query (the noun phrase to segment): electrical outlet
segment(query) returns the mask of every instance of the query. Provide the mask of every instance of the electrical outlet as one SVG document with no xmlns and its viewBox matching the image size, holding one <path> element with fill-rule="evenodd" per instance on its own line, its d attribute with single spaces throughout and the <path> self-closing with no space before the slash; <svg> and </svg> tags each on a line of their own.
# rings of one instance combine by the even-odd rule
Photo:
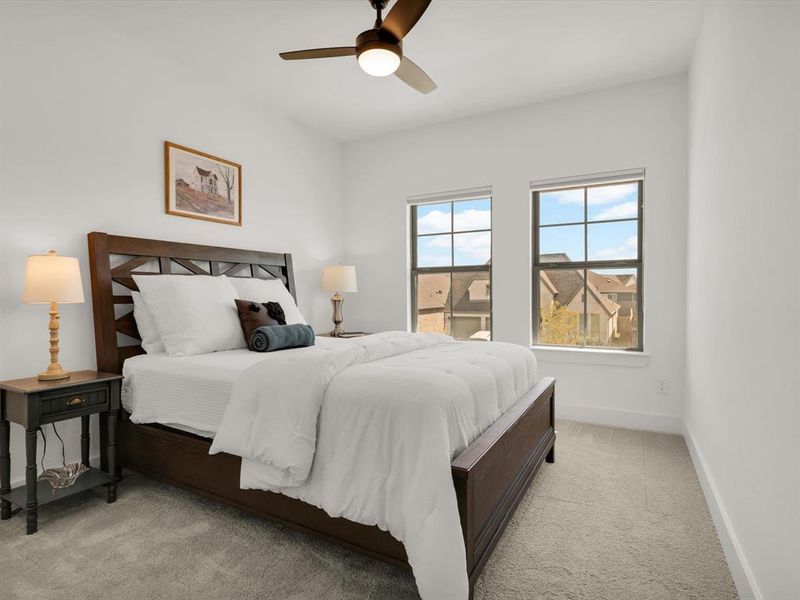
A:
<svg viewBox="0 0 800 600">
<path fill-rule="evenodd" d="M 669 384 L 668 380 L 662 380 L 657 380 L 657 393 L 664 395 L 669 394 Z"/>
</svg>

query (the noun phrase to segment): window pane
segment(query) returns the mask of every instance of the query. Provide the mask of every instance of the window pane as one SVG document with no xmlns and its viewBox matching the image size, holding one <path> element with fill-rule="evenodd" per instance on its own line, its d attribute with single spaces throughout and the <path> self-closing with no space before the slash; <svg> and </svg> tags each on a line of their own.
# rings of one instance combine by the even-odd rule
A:
<svg viewBox="0 0 800 600">
<path fill-rule="evenodd" d="M 454 264 L 458 266 L 481 265 L 489 264 L 491 256 L 491 232 L 482 232 L 454 234 L 453 238 L 454 248 Z"/>
<path fill-rule="evenodd" d="M 603 220 L 637 218 L 638 214 L 638 182 L 619 184 L 588 188 L 587 192 L 588 208 L 588 221 Z"/>
<path fill-rule="evenodd" d="M 417 238 L 417 267 L 425 267 L 451 266 L 452 257 L 451 250 L 452 236 L 448 234 L 446 235 L 423 236 Z"/>
<path fill-rule="evenodd" d="M 450 300 L 451 277 L 450 273 L 438 274 L 418 274 L 416 280 L 416 332 L 435 332 L 449 334 L 450 330 L 450 312 L 449 308 Z"/>
<path fill-rule="evenodd" d="M 584 220 L 584 187 L 579 189 L 565 190 L 539 193 L 539 223 L 545 225 L 549 224 L 583 222 Z"/>
<path fill-rule="evenodd" d="M 491 229 L 491 203 L 490 199 L 482 199 L 478 200 L 454 202 L 453 207 L 453 211 L 454 231 L 464 231 L 486 229 Z"/>
<path fill-rule="evenodd" d="M 549 345 L 583 346 L 584 342 L 584 270 L 560 269 L 559 270 L 541 270 L 539 280 L 540 292 L 538 344 Z"/>
<path fill-rule="evenodd" d="M 442 203 L 440 204 L 420 205 L 416 207 L 417 221 L 417 234 L 440 233 L 451 232 L 451 203 Z"/>
<path fill-rule="evenodd" d="M 585 259 L 584 252 L 584 226 L 580 225 L 570 226 L 544 227 L 539 229 L 539 249 L 541 262 L 558 262 L 581 261 Z"/>
<path fill-rule="evenodd" d="M 454 338 L 462 340 L 481 340 L 486 341 L 490 339 L 491 323 L 491 286 L 490 273 L 486 271 L 479 271 L 475 272 L 460 272 L 452 274 L 452 321 L 451 330 Z"/>
<path fill-rule="evenodd" d="M 589 260 L 605 260 L 636 259 L 638 255 L 638 246 L 637 242 L 638 230 L 638 221 L 623 221 L 623 222 L 588 224 L 588 254 Z"/>
<path fill-rule="evenodd" d="M 587 345 L 626 349 L 638 347 L 638 278 L 636 269 L 597 269 L 587 271 L 587 288 L 588 294 L 587 311 L 590 316 L 590 326 L 587 332 Z"/>
</svg>

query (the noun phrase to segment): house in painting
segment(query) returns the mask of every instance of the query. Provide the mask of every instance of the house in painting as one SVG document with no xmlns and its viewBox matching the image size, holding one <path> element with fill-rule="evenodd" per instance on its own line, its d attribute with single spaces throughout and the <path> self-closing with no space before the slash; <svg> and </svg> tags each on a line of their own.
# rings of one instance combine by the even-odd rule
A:
<svg viewBox="0 0 800 600">
<path fill-rule="evenodd" d="M 217 175 L 209 170 L 206 170 L 196 166 L 192 176 L 191 188 L 195 190 L 210 195 L 218 195 L 218 179 Z"/>
</svg>

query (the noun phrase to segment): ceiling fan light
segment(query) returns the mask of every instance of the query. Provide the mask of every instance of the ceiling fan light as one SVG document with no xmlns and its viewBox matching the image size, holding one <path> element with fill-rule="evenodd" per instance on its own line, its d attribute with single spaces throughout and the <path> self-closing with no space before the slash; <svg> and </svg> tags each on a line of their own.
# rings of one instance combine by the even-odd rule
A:
<svg viewBox="0 0 800 600">
<path fill-rule="evenodd" d="M 401 59 L 398 53 L 386 48 L 372 48 L 361 52 L 358 56 L 358 62 L 361 68 L 368 74 L 377 77 L 384 77 L 392 74 L 398 69 Z"/>
</svg>

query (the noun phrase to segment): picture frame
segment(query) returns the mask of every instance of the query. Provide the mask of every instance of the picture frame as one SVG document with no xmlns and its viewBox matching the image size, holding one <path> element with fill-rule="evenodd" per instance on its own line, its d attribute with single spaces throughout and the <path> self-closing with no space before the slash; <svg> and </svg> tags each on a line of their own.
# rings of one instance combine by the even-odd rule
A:
<svg viewBox="0 0 800 600">
<path fill-rule="evenodd" d="M 165 210 L 167 214 L 238 226 L 242 226 L 242 169 L 241 164 L 165 140 L 164 144 L 165 166 Z"/>
</svg>

